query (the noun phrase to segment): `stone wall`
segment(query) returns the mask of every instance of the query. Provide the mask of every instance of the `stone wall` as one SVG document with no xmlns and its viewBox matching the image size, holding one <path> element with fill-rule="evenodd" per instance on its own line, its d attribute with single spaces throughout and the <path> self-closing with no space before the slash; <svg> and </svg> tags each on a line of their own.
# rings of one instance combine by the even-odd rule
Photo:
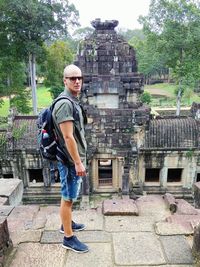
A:
<svg viewBox="0 0 200 267">
<path fill-rule="evenodd" d="M 3 267 L 4 265 L 5 258 L 6 256 L 12 248 L 13 246 L 12 242 L 10 238 L 8 228 L 7 221 L 6 217 L 1 217 L 0 215 L 0 267 Z"/>
</svg>

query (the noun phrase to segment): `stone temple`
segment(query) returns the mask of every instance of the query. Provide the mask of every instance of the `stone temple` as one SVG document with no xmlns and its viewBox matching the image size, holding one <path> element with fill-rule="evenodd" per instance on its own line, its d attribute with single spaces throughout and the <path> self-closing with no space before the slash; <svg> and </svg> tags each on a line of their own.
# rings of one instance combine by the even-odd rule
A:
<svg viewBox="0 0 200 267">
<path fill-rule="evenodd" d="M 113 20 L 102 22 L 99 18 L 91 22 L 95 30 L 92 34 L 80 42 L 74 63 L 82 69 L 84 78 L 83 92 L 81 98 L 88 115 L 88 124 L 86 128 L 86 132 L 88 147 L 88 175 L 83 184 L 83 194 L 117 193 L 127 195 L 134 198 L 139 195 L 152 193 L 156 194 L 170 192 L 181 198 L 192 199 L 193 184 L 200 180 L 200 104 L 193 103 L 190 116 L 152 118 L 149 107 L 140 102 L 140 96 L 143 91 L 143 75 L 137 71 L 137 63 L 134 49 L 114 30 L 119 21 Z M 53 202 L 59 199 L 58 185 L 49 186 L 48 182 L 44 188 L 43 180 L 48 181 L 50 175 L 48 163 L 42 160 L 37 148 L 36 134 L 37 130 L 36 121 L 37 117 L 31 116 L 11 116 L 8 130 L 0 133 L 3 139 L 7 140 L 1 147 L 2 152 L 0 156 L 0 178 L 18 178 L 23 180 L 24 188 L 24 203 L 44 201 L 48 191 L 48 200 Z M 13 139 L 13 130 L 24 127 L 21 136 Z"/>
</svg>

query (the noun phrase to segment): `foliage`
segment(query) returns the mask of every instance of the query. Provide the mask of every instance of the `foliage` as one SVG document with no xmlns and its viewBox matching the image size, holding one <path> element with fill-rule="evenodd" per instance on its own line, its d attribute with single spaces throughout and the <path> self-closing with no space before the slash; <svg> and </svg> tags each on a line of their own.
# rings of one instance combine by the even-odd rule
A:
<svg viewBox="0 0 200 267">
<path fill-rule="evenodd" d="M 142 102 L 143 103 L 149 104 L 152 100 L 151 94 L 145 91 L 145 93 L 144 91 L 140 97 L 140 99 Z"/>
<path fill-rule="evenodd" d="M 20 139 L 23 135 L 23 133 L 24 133 L 27 126 L 26 122 L 25 124 L 24 122 L 21 126 L 16 128 L 17 127 L 13 128 L 12 133 L 13 138 L 16 140 Z"/>
<path fill-rule="evenodd" d="M 0 151 L 4 145 L 5 145 L 7 140 L 6 135 L 5 133 L 2 134 L 1 132 L 0 137 Z"/>
<path fill-rule="evenodd" d="M 72 36 L 74 40 L 78 42 L 84 39 L 86 39 L 84 38 L 92 34 L 94 30 L 92 27 L 85 27 L 83 28 L 79 28 L 73 32 Z"/>
<path fill-rule="evenodd" d="M 11 99 L 10 104 L 11 107 L 16 107 L 17 111 L 22 114 L 26 114 L 30 113 L 31 109 L 30 104 L 30 90 L 26 89 L 24 91 L 20 90 L 17 95 L 16 95 Z"/>
<path fill-rule="evenodd" d="M 173 76 L 178 85 L 177 104 L 177 110 L 180 105 L 181 94 L 190 83 L 190 87 L 192 87 L 200 77 L 200 48 L 199 44 L 200 40 L 200 31 L 199 27 L 200 15 L 200 7 L 197 1 L 187 0 L 152 0 L 148 16 L 140 18 L 140 22 L 143 24 L 143 28 L 147 39 L 147 46 L 154 46 L 152 55 L 158 53 L 159 57 L 164 58 L 164 65 L 172 70 Z"/>
<path fill-rule="evenodd" d="M 0 96 L 8 96 L 10 100 L 10 106 L 14 106 L 19 112 L 28 113 L 29 113 L 30 109 L 29 101 L 30 97 L 30 91 L 25 90 L 25 78 L 26 80 L 25 71 L 26 69 L 24 64 L 15 60 L 13 57 L 10 56 L 0 57 Z"/>
<path fill-rule="evenodd" d="M 15 61 L 29 63 L 29 67 L 28 72 L 30 72 L 33 101 L 34 106 L 36 103 L 36 87 L 35 82 L 36 78 L 35 73 L 35 67 L 36 59 L 41 57 L 44 52 L 44 42 L 48 40 L 52 41 L 59 37 L 60 39 L 65 38 L 68 34 L 68 29 L 69 25 L 73 26 L 78 25 L 78 12 L 73 4 L 69 4 L 67 0 L 60 1 L 60 0 L 51 1 L 47 0 L 0 0 L 0 46 L 2 54 L 3 55 L 11 56 Z M 0 63 L 1 61 L 1 54 L 0 56 Z M 18 101 L 14 102 L 18 104 Z"/>
<path fill-rule="evenodd" d="M 66 65 L 72 63 L 73 57 L 73 56 L 69 47 L 67 43 L 63 41 L 55 41 L 52 45 L 48 46 L 46 46 L 47 55 L 47 59 L 45 63 L 46 73 L 46 78 L 44 84 L 48 87 L 50 87 L 50 91 L 54 99 L 56 95 L 58 95 L 60 91 L 63 91 L 63 71 Z"/>
<path fill-rule="evenodd" d="M 194 151 L 191 149 L 186 152 L 186 156 L 190 161 L 194 155 Z"/>
<path fill-rule="evenodd" d="M 42 48 L 45 40 L 52 40 L 56 38 L 64 38 L 68 33 L 67 29 L 69 25 L 78 25 L 77 19 L 79 14 L 74 5 L 65 0 L 61 1 L 33 0 L 1 0 L 2 6 L 1 19 L 6 27 L 7 34 L 9 34 L 9 38 L 16 44 L 21 56 L 25 54 L 28 55 L 28 53 L 38 53 Z"/>
<path fill-rule="evenodd" d="M 145 38 L 143 31 L 144 30 L 139 29 L 129 30 L 131 29 L 124 30 L 121 28 L 119 29 L 118 30 L 118 34 L 122 35 L 126 41 L 131 42 L 131 40 L 135 38 L 139 40 L 144 40 Z"/>
</svg>

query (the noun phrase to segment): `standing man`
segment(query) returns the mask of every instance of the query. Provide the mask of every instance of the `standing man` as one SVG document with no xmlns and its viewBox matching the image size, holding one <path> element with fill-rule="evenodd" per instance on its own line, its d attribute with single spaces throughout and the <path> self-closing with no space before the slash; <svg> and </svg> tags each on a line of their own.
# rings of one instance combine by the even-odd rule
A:
<svg viewBox="0 0 200 267">
<path fill-rule="evenodd" d="M 88 251 L 88 246 L 79 241 L 73 233 L 75 231 L 79 231 L 85 229 L 85 225 L 75 223 L 72 219 L 72 205 L 74 200 L 76 200 L 79 194 L 82 178 L 80 177 L 86 176 L 86 144 L 84 128 L 84 122 L 82 110 L 78 103 L 79 101 L 78 97 L 81 91 L 83 80 L 81 69 L 74 65 L 68 65 L 64 70 L 64 83 L 65 87 L 64 92 L 59 96 L 68 96 L 74 103 L 79 115 L 79 121 L 76 121 L 73 116 L 73 105 L 70 100 L 64 99 L 61 100 L 56 103 L 53 112 L 53 118 L 58 139 L 69 162 L 68 163 L 58 162 L 58 169 L 60 174 L 61 188 L 61 192 L 62 196 L 61 200 L 60 213 L 62 224 L 60 232 L 64 233 L 63 246 L 64 248 L 72 250 L 79 253 L 83 253 Z"/>
</svg>

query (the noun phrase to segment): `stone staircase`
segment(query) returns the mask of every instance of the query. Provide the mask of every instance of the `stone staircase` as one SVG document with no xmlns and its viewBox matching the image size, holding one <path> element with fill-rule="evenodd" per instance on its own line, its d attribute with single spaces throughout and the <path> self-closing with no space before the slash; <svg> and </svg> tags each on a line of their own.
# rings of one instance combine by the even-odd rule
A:
<svg viewBox="0 0 200 267">
<path fill-rule="evenodd" d="M 61 200 L 60 191 L 60 186 L 56 184 L 51 186 L 52 187 L 43 187 L 45 186 L 41 183 L 42 184 L 32 185 L 29 187 L 24 189 L 23 197 L 22 200 L 23 204 L 60 204 L 60 198 Z"/>
</svg>

